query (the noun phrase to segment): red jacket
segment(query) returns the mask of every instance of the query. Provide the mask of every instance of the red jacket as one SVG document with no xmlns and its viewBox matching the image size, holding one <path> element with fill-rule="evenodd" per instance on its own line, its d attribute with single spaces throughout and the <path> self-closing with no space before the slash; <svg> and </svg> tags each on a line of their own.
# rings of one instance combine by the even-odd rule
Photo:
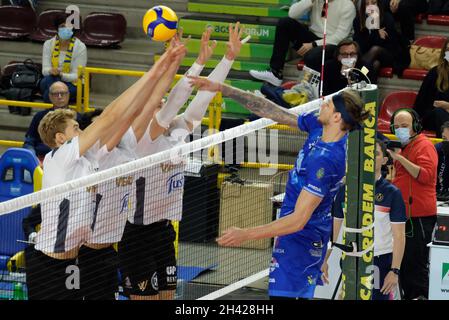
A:
<svg viewBox="0 0 449 320">
<path fill-rule="evenodd" d="M 407 159 L 421 168 L 416 179 L 412 177 L 399 161 L 395 161 L 394 165 L 396 173 L 393 182 L 401 191 L 406 207 L 406 213 L 407 217 L 422 217 L 433 216 L 437 214 L 436 197 L 436 186 L 438 157 L 437 152 L 431 141 L 425 135 L 420 134 L 403 149 L 401 153 Z"/>
</svg>

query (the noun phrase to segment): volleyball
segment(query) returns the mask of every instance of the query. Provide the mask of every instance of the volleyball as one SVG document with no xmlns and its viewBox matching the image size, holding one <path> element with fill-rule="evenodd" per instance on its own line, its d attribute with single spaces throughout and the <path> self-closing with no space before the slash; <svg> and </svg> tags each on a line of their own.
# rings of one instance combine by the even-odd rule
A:
<svg viewBox="0 0 449 320">
<path fill-rule="evenodd" d="M 178 18 L 176 14 L 173 10 L 166 6 L 159 5 L 152 8 L 147 11 L 143 18 L 143 27 L 144 31 L 152 40 L 159 41 L 168 41 L 176 34 L 178 25 Z"/>
</svg>

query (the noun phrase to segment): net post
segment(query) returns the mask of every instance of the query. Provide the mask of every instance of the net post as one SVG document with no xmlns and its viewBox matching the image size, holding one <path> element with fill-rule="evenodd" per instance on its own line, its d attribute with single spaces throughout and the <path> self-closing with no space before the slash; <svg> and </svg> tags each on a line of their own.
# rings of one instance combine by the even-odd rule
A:
<svg viewBox="0 0 449 320">
<path fill-rule="evenodd" d="M 359 229 L 374 224 L 375 182 L 375 156 L 376 146 L 375 142 L 377 123 L 377 111 L 378 91 L 377 86 L 372 85 L 367 88 L 359 91 L 364 103 L 364 108 L 370 112 L 371 117 L 365 120 L 363 130 L 353 132 L 349 135 L 348 144 L 345 204 L 345 219 L 344 223 L 346 227 Z M 360 257 L 349 256 L 343 253 L 342 258 L 342 300 L 371 300 L 372 295 L 374 251 L 372 247 Z M 343 241 L 347 246 L 357 242 L 357 252 L 367 250 L 374 242 L 374 227 L 361 233 L 343 232 Z"/>
</svg>

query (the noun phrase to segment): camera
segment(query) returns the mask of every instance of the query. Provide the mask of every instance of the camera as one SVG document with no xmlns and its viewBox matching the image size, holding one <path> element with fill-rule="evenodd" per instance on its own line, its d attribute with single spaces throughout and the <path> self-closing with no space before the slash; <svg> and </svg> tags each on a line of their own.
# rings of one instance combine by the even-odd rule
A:
<svg viewBox="0 0 449 320">
<path fill-rule="evenodd" d="M 402 145 L 400 141 L 399 141 L 392 140 L 388 141 L 386 145 L 387 149 L 393 150 L 402 148 Z"/>
</svg>

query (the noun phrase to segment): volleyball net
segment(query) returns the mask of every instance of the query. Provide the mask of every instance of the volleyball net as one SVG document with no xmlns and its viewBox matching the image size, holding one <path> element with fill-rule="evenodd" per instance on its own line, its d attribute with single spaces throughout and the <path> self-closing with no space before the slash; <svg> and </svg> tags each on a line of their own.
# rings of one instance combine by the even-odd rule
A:
<svg viewBox="0 0 449 320">
<path fill-rule="evenodd" d="M 103 163 L 99 164 L 100 170 L 94 174 L 0 203 L 0 217 L 13 216 L 22 210 L 41 209 L 42 223 L 36 226 L 37 235 L 34 243 L 26 244 L 48 254 L 60 257 L 86 246 L 101 247 L 111 243 L 119 254 L 113 259 L 104 259 L 103 264 L 93 261 L 86 262 L 95 265 L 94 276 L 103 277 L 113 264 L 117 274 L 110 274 L 117 282 L 117 292 L 125 294 L 126 274 L 122 263 L 124 259 L 121 250 L 126 251 L 126 257 L 134 269 L 145 268 L 150 259 L 163 264 L 171 249 L 167 244 L 174 240 L 177 259 L 177 299 L 226 299 L 240 289 L 254 286 L 266 294 L 268 269 L 270 265 L 273 239 L 249 241 L 232 248 L 218 246 L 216 238 L 230 227 L 246 228 L 268 223 L 274 220 L 282 202 L 289 170 L 293 167 L 299 151 L 307 138 L 306 134 L 296 129 L 280 128 L 270 119 L 259 119 L 224 131 L 214 132 L 198 127 L 185 142 L 179 143 L 167 150 L 101 171 Z M 127 225 L 165 225 L 165 220 L 170 220 L 177 234 L 149 228 L 143 231 L 135 231 Z M 290 110 L 296 114 L 319 111 L 320 100 L 315 100 Z M 42 269 L 33 276 L 35 281 L 42 279 L 41 291 L 45 293 L 45 281 L 48 270 Z M 26 274 L 32 267 L 24 261 L 19 266 L 20 271 Z M 23 235 L 7 237 L 10 241 L 28 241 Z M 81 250 L 75 264 L 80 263 L 82 254 Z M 167 275 L 174 270 L 166 269 Z"/>
</svg>

